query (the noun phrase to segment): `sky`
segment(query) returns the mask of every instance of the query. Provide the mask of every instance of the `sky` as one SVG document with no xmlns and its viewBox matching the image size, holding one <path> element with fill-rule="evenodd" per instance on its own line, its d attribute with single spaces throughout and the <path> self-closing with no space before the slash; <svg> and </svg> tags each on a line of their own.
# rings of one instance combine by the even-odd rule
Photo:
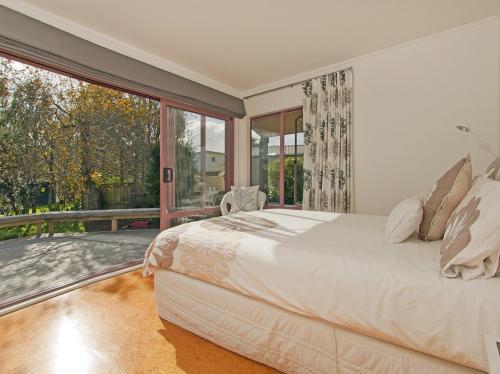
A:
<svg viewBox="0 0 500 374">
<path fill-rule="evenodd" d="M 209 117 L 206 117 L 206 145 L 207 151 L 220 152 L 222 153 L 225 152 L 225 129 L 224 122 L 225 121 Z M 190 123 L 190 134 L 193 143 L 200 143 L 200 115 L 196 114 L 188 114 L 187 118 Z M 199 147 L 199 144 L 195 144 L 195 146 Z"/>
</svg>

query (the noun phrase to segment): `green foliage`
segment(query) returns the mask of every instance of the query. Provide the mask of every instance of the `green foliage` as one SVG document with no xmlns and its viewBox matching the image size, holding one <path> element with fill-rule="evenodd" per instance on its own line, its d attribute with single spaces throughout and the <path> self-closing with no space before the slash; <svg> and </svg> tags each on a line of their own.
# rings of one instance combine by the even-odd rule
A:
<svg viewBox="0 0 500 374">
<path fill-rule="evenodd" d="M 296 203 L 302 203 L 303 183 L 303 156 L 299 156 L 297 159 L 297 171 L 296 173 L 297 177 L 296 181 L 297 201 L 294 201 L 294 191 L 293 182 L 295 178 L 295 166 L 294 157 L 285 157 L 285 170 L 284 168 L 285 176 L 285 204 L 289 204 L 292 205 Z"/>
<path fill-rule="evenodd" d="M 280 162 L 279 158 L 274 158 L 268 162 L 268 177 L 267 184 L 265 187 L 265 191 L 268 197 L 268 200 L 272 202 L 280 202 Z M 287 181 L 285 181 L 286 186 Z"/>
<path fill-rule="evenodd" d="M 285 205 L 292 205 L 302 202 L 303 182 L 303 156 L 297 157 L 297 179 L 296 183 L 297 195 L 297 202 L 294 201 L 294 190 L 295 168 L 295 156 L 286 156 L 284 160 L 285 198 L 284 196 Z M 279 186 L 280 174 L 280 162 L 279 158 L 275 158 L 269 162 L 268 171 L 268 184 L 265 189 L 265 191 L 270 201 L 279 201 L 279 194 L 280 190 Z"/>
<path fill-rule="evenodd" d="M 159 144 L 155 144 L 152 148 L 150 154 L 150 160 L 148 166 L 148 171 L 147 176 L 145 182 L 145 186 L 144 205 L 147 207 L 157 207 L 159 203 L 160 199 L 160 148 Z"/>
<path fill-rule="evenodd" d="M 0 241 L 5 240 L 18 238 L 32 236 L 36 235 L 36 225 L 28 225 L 24 226 L 0 229 Z M 85 227 L 82 223 L 78 222 L 59 222 L 54 225 L 55 233 L 70 233 L 85 232 Z M 48 225 L 43 223 L 42 228 L 43 232 L 48 232 Z"/>
</svg>

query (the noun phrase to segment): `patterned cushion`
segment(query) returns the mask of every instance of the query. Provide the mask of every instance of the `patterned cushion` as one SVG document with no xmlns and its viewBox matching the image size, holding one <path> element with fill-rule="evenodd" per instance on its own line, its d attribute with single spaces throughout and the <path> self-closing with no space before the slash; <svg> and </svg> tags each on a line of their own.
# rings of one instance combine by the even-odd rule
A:
<svg viewBox="0 0 500 374">
<path fill-rule="evenodd" d="M 423 213 L 421 200 L 417 197 L 412 197 L 404 200 L 397 204 L 395 208 L 391 212 L 388 218 L 385 228 L 385 235 L 384 242 L 390 244 L 396 244 L 404 241 L 416 232 L 421 222 Z"/>
<path fill-rule="evenodd" d="M 419 237 L 424 240 L 439 240 L 443 237 L 448 219 L 453 211 L 470 189 L 472 176 L 472 169 L 470 155 L 469 155 L 450 168 L 434 185 L 429 192 L 423 204 L 423 218 L 419 230 Z"/>
<path fill-rule="evenodd" d="M 443 276 L 454 277 L 461 275 L 463 279 L 468 280 L 480 277 L 486 278 L 495 276 L 499 269 L 500 245 L 500 182 L 492 181 L 487 175 L 477 179 L 471 189 L 453 213 L 448 221 L 444 238 L 441 248 L 441 266 Z"/>
<path fill-rule="evenodd" d="M 240 211 L 255 211 L 259 209 L 258 202 L 258 198 L 259 186 L 239 187 L 231 186 L 231 189 L 236 205 L 231 207 L 231 211 L 232 213 Z"/>
</svg>

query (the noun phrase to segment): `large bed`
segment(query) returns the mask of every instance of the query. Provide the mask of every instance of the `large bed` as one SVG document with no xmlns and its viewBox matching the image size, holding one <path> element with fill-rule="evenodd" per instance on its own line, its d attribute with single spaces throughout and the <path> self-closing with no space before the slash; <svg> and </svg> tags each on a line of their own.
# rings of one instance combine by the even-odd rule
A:
<svg viewBox="0 0 500 374">
<path fill-rule="evenodd" d="M 440 241 L 424 242 L 414 237 L 398 245 L 384 245 L 383 236 L 386 216 L 346 215 L 317 212 L 270 209 L 262 211 L 233 214 L 174 227 L 159 234 L 146 253 L 144 274 L 155 273 L 155 293 L 159 316 L 231 350 L 286 372 L 345 373 L 363 372 L 384 373 L 446 373 L 486 371 L 488 366 L 483 341 L 485 334 L 500 335 L 500 278 L 482 279 L 467 281 L 445 278 L 440 275 L 439 258 Z"/>
</svg>

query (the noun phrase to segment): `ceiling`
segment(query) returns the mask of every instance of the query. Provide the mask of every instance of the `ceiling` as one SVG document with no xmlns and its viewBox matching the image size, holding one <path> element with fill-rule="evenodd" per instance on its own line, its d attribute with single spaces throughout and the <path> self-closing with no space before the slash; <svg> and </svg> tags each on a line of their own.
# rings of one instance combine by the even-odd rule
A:
<svg viewBox="0 0 500 374">
<path fill-rule="evenodd" d="M 308 2 L 301 0 L 212 0 L 208 1 L 196 0 L 91 0 L 79 1 L 57 0 L 0 0 L 4 5 L 97 43 L 229 93 L 239 96 L 252 89 L 418 38 L 442 31 L 500 13 L 500 0 L 312 0 Z"/>
</svg>

